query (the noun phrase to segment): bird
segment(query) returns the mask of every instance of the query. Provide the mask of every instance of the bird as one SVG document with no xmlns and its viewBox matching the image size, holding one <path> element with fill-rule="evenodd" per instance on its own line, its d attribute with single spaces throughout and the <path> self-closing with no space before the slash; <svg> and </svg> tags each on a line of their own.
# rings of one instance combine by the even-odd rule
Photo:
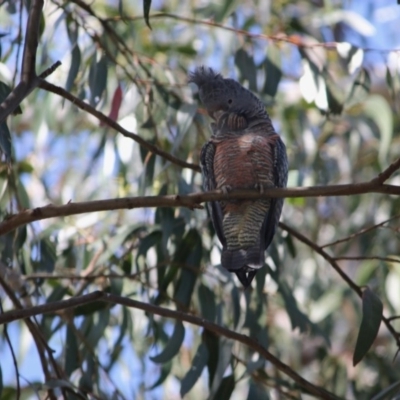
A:
<svg viewBox="0 0 400 400">
<path fill-rule="evenodd" d="M 211 125 L 211 136 L 201 149 L 200 162 L 203 179 L 203 190 L 208 191 L 219 189 L 226 193 L 234 189 L 256 189 L 262 192 L 268 188 L 283 188 L 287 186 L 288 163 L 285 145 L 275 130 L 263 103 L 258 97 L 235 80 L 225 78 L 210 67 L 200 66 L 190 73 L 188 81 L 195 84 L 198 88 L 200 101 L 213 121 Z M 283 207 L 283 198 L 265 198 L 256 200 L 241 200 L 213 201 L 206 204 L 216 233 L 222 245 L 221 265 L 229 271 L 235 273 L 244 288 L 249 287 L 258 270 L 264 265 L 265 251 L 270 245 L 275 233 Z"/>
</svg>

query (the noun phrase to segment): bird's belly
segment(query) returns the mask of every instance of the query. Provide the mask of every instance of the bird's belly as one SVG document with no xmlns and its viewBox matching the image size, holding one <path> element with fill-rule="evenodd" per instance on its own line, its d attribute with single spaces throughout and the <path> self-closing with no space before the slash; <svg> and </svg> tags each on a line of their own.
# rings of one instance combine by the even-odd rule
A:
<svg viewBox="0 0 400 400">
<path fill-rule="evenodd" d="M 214 158 L 214 178 L 218 189 L 228 186 L 232 189 L 254 188 L 261 185 L 265 187 L 273 185 L 273 160 L 272 147 L 267 136 L 256 136 L 251 133 L 230 139 L 226 139 L 217 143 Z M 270 205 L 270 199 L 261 199 L 259 200 L 233 200 L 220 202 L 223 215 L 222 226 L 229 250 L 235 250 L 252 247 L 260 243 L 260 233 L 261 227 Z"/>
</svg>

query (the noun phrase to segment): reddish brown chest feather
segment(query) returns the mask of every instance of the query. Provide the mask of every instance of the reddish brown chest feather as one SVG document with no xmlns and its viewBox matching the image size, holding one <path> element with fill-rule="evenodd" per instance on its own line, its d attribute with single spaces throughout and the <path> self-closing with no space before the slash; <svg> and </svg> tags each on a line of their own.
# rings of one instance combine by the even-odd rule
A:
<svg viewBox="0 0 400 400">
<path fill-rule="evenodd" d="M 248 133 L 244 135 L 239 136 L 214 142 L 216 149 L 214 157 L 214 172 L 217 189 L 225 186 L 229 186 L 233 188 L 253 188 L 257 185 L 270 185 L 273 181 L 273 151 L 278 135 L 273 135 L 267 136 Z"/>
</svg>

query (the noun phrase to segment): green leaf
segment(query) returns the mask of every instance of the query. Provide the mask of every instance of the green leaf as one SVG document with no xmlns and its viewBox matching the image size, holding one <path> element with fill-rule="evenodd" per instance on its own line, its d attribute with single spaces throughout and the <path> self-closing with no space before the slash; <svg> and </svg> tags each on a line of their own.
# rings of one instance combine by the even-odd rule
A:
<svg viewBox="0 0 400 400">
<path fill-rule="evenodd" d="M 192 271 L 183 272 L 183 265 L 195 267 L 198 269 L 200 266 L 202 249 L 201 246 L 201 238 L 196 229 L 191 229 L 185 236 L 180 243 L 175 252 L 173 260 L 170 267 L 165 275 L 161 285 L 161 291 L 165 292 L 180 270 L 182 270 L 181 277 L 190 277 L 188 284 L 188 288 L 183 287 L 180 289 L 178 288 L 187 283 L 180 278 L 175 295 L 176 297 L 179 291 L 179 296 L 185 304 L 188 304 L 188 299 L 190 298 L 195 279 L 197 278 L 197 274 Z M 156 302 L 158 304 L 161 295 Z"/>
<path fill-rule="evenodd" d="M 151 385 L 150 387 L 146 387 L 146 390 L 152 390 L 163 383 L 167 378 L 170 374 L 172 369 L 172 362 L 166 362 L 168 363 L 164 363 L 161 367 L 161 373 L 159 377 L 156 382 Z"/>
<path fill-rule="evenodd" d="M 209 356 L 207 346 L 203 343 L 201 343 L 198 348 L 195 356 L 192 363 L 191 367 L 182 380 L 181 385 L 180 394 L 182 398 L 190 391 L 201 375 L 204 368 L 207 364 Z"/>
<path fill-rule="evenodd" d="M 203 330 L 202 337 L 202 341 L 206 346 L 208 350 L 209 355 L 207 364 L 209 379 L 209 387 L 211 389 L 214 378 L 217 367 L 218 362 L 219 346 L 219 338 L 213 333 L 205 329 Z"/>
<path fill-rule="evenodd" d="M 289 253 L 291 256 L 291 257 L 295 259 L 297 254 L 296 248 L 294 244 L 292 236 L 289 233 L 285 238 L 285 240 Z"/>
<path fill-rule="evenodd" d="M 235 328 L 237 328 L 239 323 L 241 314 L 240 299 L 240 293 L 237 287 L 238 286 L 233 285 L 231 292 L 232 305 L 233 311 L 233 324 Z"/>
<path fill-rule="evenodd" d="M 383 305 L 380 299 L 367 287 L 362 294 L 362 303 L 363 315 L 359 332 L 353 357 L 353 366 L 357 365 L 361 361 L 372 345 L 378 333 L 381 322 L 383 309 Z"/>
<path fill-rule="evenodd" d="M 0 103 L 2 103 L 11 92 L 11 90 L 10 86 L 1 81 L 0 82 Z M 12 115 L 22 114 L 22 110 L 20 106 L 18 105 L 14 110 L 12 113 Z"/>
<path fill-rule="evenodd" d="M 174 330 L 163 351 L 159 354 L 150 358 L 153 362 L 162 364 L 169 361 L 178 353 L 184 339 L 185 329 L 181 321 L 176 320 Z"/>
<path fill-rule="evenodd" d="M 81 366 L 81 361 L 79 355 L 79 348 L 77 338 L 73 328 L 69 325 L 67 325 L 66 333 L 65 348 L 65 371 L 68 377 L 77 369 Z M 73 320 L 69 323 L 73 324 Z"/>
<path fill-rule="evenodd" d="M 143 0 L 143 12 L 145 21 L 147 26 L 151 29 L 152 29 L 151 24 L 150 26 L 149 16 L 151 5 L 151 0 Z"/>
<path fill-rule="evenodd" d="M 201 284 L 198 289 L 198 293 L 199 301 L 201 312 L 201 316 L 205 319 L 210 320 L 208 321 L 214 322 L 216 317 L 216 306 L 215 295 L 214 291 L 213 291 L 203 284 Z"/>
<path fill-rule="evenodd" d="M 253 91 L 257 91 L 257 83 L 256 79 L 257 75 L 257 70 L 253 59 L 242 47 L 235 53 L 235 63 L 238 68 L 240 72 L 241 78 L 243 80 L 247 80 L 249 83 L 249 88 Z"/>
<path fill-rule="evenodd" d="M 0 125 L 0 151 L 4 153 L 6 158 L 6 161 L 9 162 L 11 161 L 12 152 L 11 141 L 11 135 L 8 127 L 5 121 L 3 121 Z"/>
<path fill-rule="evenodd" d="M 247 395 L 247 400 L 267 400 L 271 399 L 267 391 L 264 386 L 260 383 L 255 382 L 253 379 L 250 379 L 248 397 Z"/>
<path fill-rule="evenodd" d="M 379 145 L 379 160 L 382 167 L 386 167 L 387 163 L 389 150 L 392 142 L 393 126 L 393 114 L 390 106 L 384 97 L 377 95 L 370 95 L 364 104 L 364 113 L 373 120 L 378 127 L 380 136 Z"/>
<path fill-rule="evenodd" d="M 150 233 L 142 239 L 141 240 L 138 249 L 135 262 L 136 262 L 137 269 L 138 273 L 141 269 L 140 266 L 140 262 L 139 262 L 141 257 L 146 258 L 147 253 L 149 249 L 155 246 L 162 241 L 162 233 L 160 230 L 156 230 Z"/>
<path fill-rule="evenodd" d="M 38 256 L 37 257 L 37 261 L 35 261 L 36 268 L 34 269 L 37 271 L 42 271 L 50 273 L 54 271 L 55 264 L 56 260 L 56 251 L 55 244 L 48 239 L 49 238 L 45 238 L 39 240 L 36 244 L 35 248 L 37 251 Z"/>
<path fill-rule="evenodd" d="M 221 389 L 221 386 L 223 386 L 224 390 L 229 388 L 224 387 L 227 383 L 223 383 L 223 378 L 227 368 L 230 363 L 232 359 L 232 353 L 233 341 L 225 338 L 221 338 L 219 342 L 218 361 L 210 392 L 210 398 L 219 399 L 217 396 Z"/>
<path fill-rule="evenodd" d="M 231 394 L 232 394 L 235 387 L 235 380 L 234 375 L 230 375 L 224 378 L 223 378 L 219 387 L 218 390 L 213 398 L 215 400 L 228 400 L 231 398 Z"/>
<path fill-rule="evenodd" d="M 106 87 L 108 70 L 107 63 L 107 56 L 102 56 L 98 62 L 96 58 L 97 52 L 93 56 L 91 65 L 89 73 L 89 87 L 91 92 L 90 103 L 92 106 L 96 106 L 99 102 L 104 91 Z"/>
<path fill-rule="evenodd" d="M 182 242 L 182 246 L 187 246 L 190 250 L 186 260 L 180 266 L 181 271 L 178 283 L 175 291 L 174 298 L 177 302 L 178 308 L 182 306 L 189 307 L 190 301 L 198 275 L 200 271 L 202 256 L 202 238 L 196 229 L 190 229 Z"/>
<path fill-rule="evenodd" d="M 350 92 L 346 100 L 344 105 L 346 109 L 350 108 L 356 105 L 365 100 L 370 91 L 371 81 L 370 76 L 367 70 L 362 68 L 356 78 L 353 84 Z"/>
<path fill-rule="evenodd" d="M 71 65 L 69 70 L 65 88 L 68 91 L 70 91 L 79 72 L 81 61 L 81 52 L 78 45 L 76 44 L 73 48 L 71 55 Z"/>
<path fill-rule="evenodd" d="M 281 53 L 279 49 L 274 45 L 269 45 L 268 47 L 267 56 L 264 61 L 264 67 L 266 76 L 262 92 L 272 97 L 275 97 L 278 87 L 280 81 L 282 76 L 281 65 Z"/>
<path fill-rule="evenodd" d="M 380 392 L 371 399 L 372 400 L 389 400 L 397 398 L 399 398 L 394 396 L 400 394 L 400 381 L 397 381 L 392 384 Z"/>
</svg>

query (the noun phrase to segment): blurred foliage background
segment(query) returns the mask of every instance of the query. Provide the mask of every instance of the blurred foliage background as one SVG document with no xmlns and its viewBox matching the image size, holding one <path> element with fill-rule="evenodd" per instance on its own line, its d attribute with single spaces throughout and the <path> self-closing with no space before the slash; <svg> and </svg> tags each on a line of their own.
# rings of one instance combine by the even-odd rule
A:
<svg viewBox="0 0 400 400">
<path fill-rule="evenodd" d="M 187 73 L 204 64 L 240 81 L 262 99 L 289 151 L 289 187 L 370 181 L 400 154 L 399 123 L 399 44 L 400 7 L 394 0 L 222 1 L 73 1 L 47 0 L 44 7 L 39 41 L 37 67 L 40 72 L 58 60 L 63 63 L 47 80 L 63 88 L 159 148 L 183 160 L 198 164 L 200 149 L 210 135 L 208 118 L 199 109 L 195 87 L 187 84 Z M 351 363 L 362 317 L 362 301 L 320 254 L 286 230 L 280 228 L 266 256 L 266 266 L 257 276 L 252 290 L 244 291 L 236 279 L 220 268 L 220 248 L 205 210 L 160 208 L 99 212 L 35 222 L 0 237 L 0 272 L 5 280 L 13 278 L 17 296 L 25 306 L 70 298 L 99 289 L 197 315 L 255 339 L 309 381 L 347 399 L 394 398 L 400 387 L 399 337 L 382 324 L 373 346 L 356 368 Z M 24 321 L 11 323 L 0 332 L 0 398 L 15 399 L 20 382 L 22 399 L 43 398 L 49 388 L 61 397 L 60 387 L 69 388 L 67 398 L 124 399 L 206 399 L 307 399 L 307 392 L 249 348 L 190 325 L 124 307 L 96 304 L 76 308 L 72 313 L 50 314 L 35 319 L 63 376 L 56 380 L 54 367 L 43 350 L 52 380 L 45 377 L 37 348 Z M 7 119 L 11 148 L 3 125 L 1 135 L 0 216 L 3 221 L 8 214 L 40 206 L 139 195 L 185 194 L 201 190 L 201 175 L 195 170 L 181 167 L 150 152 L 57 95 L 37 88 L 21 103 L 22 113 Z M 366 285 L 382 300 L 385 317 L 400 315 L 399 197 L 377 194 L 286 199 L 281 220 L 333 257 L 346 274 L 360 287 Z M 0 1 L 0 62 L 1 100 L 18 83 L 29 1 Z M 8 296 L 0 289 L 2 311 L 14 308 Z M 394 331 L 400 332 L 400 320 L 392 320 Z M 396 174 L 389 183 L 400 184 Z"/>
</svg>

